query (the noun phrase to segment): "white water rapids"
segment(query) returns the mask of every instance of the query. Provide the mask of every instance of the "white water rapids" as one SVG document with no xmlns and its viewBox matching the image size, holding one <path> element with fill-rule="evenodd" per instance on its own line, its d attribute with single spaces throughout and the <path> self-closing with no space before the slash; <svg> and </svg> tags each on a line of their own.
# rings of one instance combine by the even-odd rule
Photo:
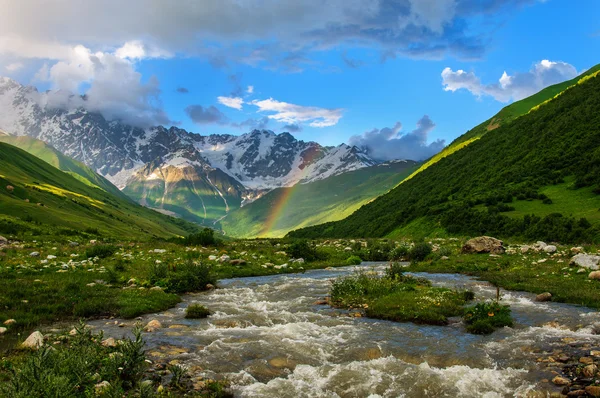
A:
<svg viewBox="0 0 600 398">
<path fill-rule="evenodd" d="M 538 386 L 540 379 L 554 376 L 536 362 L 537 358 L 565 345 L 563 338 L 580 344 L 600 345 L 600 337 L 592 333 L 591 324 L 600 321 L 599 313 L 583 307 L 554 303 L 534 303 L 532 293 L 503 292 L 503 301 L 511 306 L 515 322 L 514 328 L 504 328 L 489 336 L 477 336 L 466 333 L 459 319 L 447 326 L 418 325 L 344 316 L 344 312 L 314 302 L 328 294 L 331 279 L 353 271 L 354 267 L 318 270 L 298 274 L 223 280 L 219 289 L 210 292 L 185 296 L 183 302 L 174 309 L 144 317 L 144 322 L 157 318 L 165 327 L 144 335 L 150 353 L 166 346 L 179 348 L 177 352 L 171 351 L 168 357 L 197 370 L 204 378 L 229 379 L 235 396 L 244 397 L 500 397 L 522 396 Z M 448 274 L 421 274 L 436 285 L 472 289 L 478 300 L 495 297 L 496 290 L 488 284 L 465 276 Z M 214 314 L 204 320 L 185 320 L 185 308 L 192 303 L 201 303 Z M 121 337 L 126 331 L 104 321 L 91 322 L 110 336 Z M 553 320 L 570 329 L 542 326 Z M 384 264 L 366 265 L 382 270 Z"/>
</svg>

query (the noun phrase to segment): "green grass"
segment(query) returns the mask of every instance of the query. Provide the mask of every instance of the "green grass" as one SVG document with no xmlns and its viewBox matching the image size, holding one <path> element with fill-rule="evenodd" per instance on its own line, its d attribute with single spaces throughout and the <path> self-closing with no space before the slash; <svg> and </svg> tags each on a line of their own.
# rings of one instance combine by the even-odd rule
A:
<svg viewBox="0 0 600 398">
<path fill-rule="evenodd" d="M 220 222 L 225 233 L 232 236 L 244 238 L 257 236 L 264 237 L 281 237 L 291 230 L 330 221 L 339 220 L 351 214 L 363 205 L 393 188 L 414 170 L 416 164 L 410 161 L 406 163 L 396 163 L 365 168 L 307 184 L 298 184 L 291 188 L 277 188 L 253 202 L 231 212 Z M 270 217 L 277 217 L 273 222 Z"/>
<path fill-rule="evenodd" d="M 510 307 L 506 305 L 503 305 L 496 301 L 490 301 L 492 302 L 479 303 L 474 306 L 467 309 L 463 317 L 467 331 L 468 331 L 474 334 L 490 334 L 496 329 L 507 326 L 511 327 L 513 324 Z"/>
<path fill-rule="evenodd" d="M 475 276 L 508 290 L 525 291 L 538 294 L 546 292 L 551 292 L 553 301 L 582 305 L 593 308 L 600 308 L 600 282 L 587 279 L 589 272 L 577 273 L 578 267 L 569 267 L 569 262 L 571 255 L 567 251 L 568 247 L 561 247 L 565 254 L 557 257 L 551 257 L 544 253 L 512 254 L 505 254 L 500 257 L 491 257 L 487 255 L 467 254 L 452 254 L 448 260 L 433 259 L 409 266 L 408 270 L 414 272 L 449 273 L 460 273 Z M 595 253 L 594 248 L 588 246 L 588 252 Z M 544 259 L 542 263 L 537 262 Z"/>
<path fill-rule="evenodd" d="M 339 278 L 333 282 L 331 293 L 331 302 L 336 308 L 363 309 L 368 317 L 404 322 L 422 323 L 440 325 L 448 324 L 448 317 L 461 315 L 463 311 L 462 307 L 466 302 L 465 293 L 448 289 L 431 287 L 428 281 L 403 275 L 396 272 L 390 272 L 385 276 L 375 274 L 371 272 L 357 271 L 354 275 Z"/>
<path fill-rule="evenodd" d="M 545 204 L 540 200 L 521 201 L 516 201 L 511 204 L 515 209 L 514 211 L 504 212 L 506 216 L 521 218 L 526 215 L 533 214 L 543 217 L 553 213 L 558 213 L 577 218 L 583 217 L 594 223 L 600 223 L 600 196 L 593 192 L 591 187 L 575 189 L 573 178 L 568 178 L 565 183 L 543 187 L 539 192 L 545 195 L 552 200 L 552 204 Z"/>
<path fill-rule="evenodd" d="M 42 160 L 22 150 L 8 144 L 0 143 L 0 220 L 0 234 L 11 234 L 10 230 L 1 229 L 3 223 L 18 224 L 23 221 L 19 239 L 36 234 L 56 237 L 58 228 L 80 231 L 88 229 L 97 231 L 100 235 L 112 238 L 141 239 L 146 240 L 156 236 L 186 235 L 198 229 L 195 225 L 157 213 L 134 203 L 130 200 L 110 193 L 100 188 L 84 183 L 70 175 L 59 170 Z M 9 185 L 15 187 L 12 192 L 7 189 Z"/>
</svg>

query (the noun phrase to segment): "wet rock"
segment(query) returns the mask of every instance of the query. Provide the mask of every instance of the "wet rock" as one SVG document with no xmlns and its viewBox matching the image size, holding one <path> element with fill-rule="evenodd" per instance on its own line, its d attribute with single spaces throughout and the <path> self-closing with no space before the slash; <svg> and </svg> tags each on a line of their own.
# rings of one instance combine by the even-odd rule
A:
<svg viewBox="0 0 600 398">
<path fill-rule="evenodd" d="M 383 353 L 379 347 L 374 347 L 376 348 L 369 348 L 362 352 L 360 356 L 362 360 L 374 360 L 383 357 Z"/>
<path fill-rule="evenodd" d="M 147 323 L 147 324 L 144 329 L 149 332 L 151 332 L 157 329 L 159 329 L 163 327 L 159 320 L 154 319 Z"/>
<path fill-rule="evenodd" d="M 595 376 L 598 370 L 598 368 L 596 365 L 592 364 L 585 366 L 582 371 L 582 374 L 587 378 L 591 378 Z"/>
<path fill-rule="evenodd" d="M 560 376 L 556 376 L 552 379 L 552 383 L 558 386 L 564 386 L 569 385 L 571 381 L 568 379 Z"/>
<path fill-rule="evenodd" d="M 585 388 L 585 392 L 588 394 L 593 397 L 600 397 L 600 386 L 588 386 L 586 387 Z"/>
<path fill-rule="evenodd" d="M 589 273 L 588 278 L 592 280 L 600 280 L 600 271 L 593 271 Z"/>
<path fill-rule="evenodd" d="M 574 390 L 567 393 L 568 398 L 569 397 L 573 397 L 584 396 L 586 395 L 586 391 L 582 389 L 577 389 L 579 390 Z"/>
<path fill-rule="evenodd" d="M 548 292 L 543 292 L 545 293 L 538 294 L 535 299 L 535 301 L 540 302 L 544 302 L 551 301 L 552 297 L 552 294 Z"/>
<path fill-rule="evenodd" d="M 581 253 L 572 257 L 570 261 L 570 266 L 577 266 L 588 269 L 594 270 L 598 270 L 600 267 L 600 256 L 595 255 L 581 254 Z"/>
<path fill-rule="evenodd" d="M 591 352 L 590 350 L 590 355 L 596 357 L 600 357 L 600 351 L 596 350 L 592 350 Z"/>
<path fill-rule="evenodd" d="M 462 248 L 462 253 L 482 253 L 503 254 L 505 251 L 502 241 L 492 237 L 484 236 L 479 237 L 468 240 Z"/>
<path fill-rule="evenodd" d="M 288 358 L 286 357 L 277 357 L 270 359 L 268 362 L 270 366 L 277 368 L 283 368 L 294 369 L 296 365 L 296 363 Z"/>
<path fill-rule="evenodd" d="M 593 358 L 591 357 L 581 357 L 578 362 L 584 364 L 589 365 L 593 364 Z"/>
<path fill-rule="evenodd" d="M 215 286 L 212 284 L 207 284 L 205 287 L 206 290 L 211 290 L 215 289 Z"/>
<path fill-rule="evenodd" d="M 329 302 L 325 299 L 321 300 L 318 300 L 313 303 L 313 305 L 327 305 L 328 303 Z"/>
<path fill-rule="evenodd" d="M 44 337 L 42 333 L 38 331 L 34 331 L 36 332 L 31 333 L 27 339 L 22 343 L 22 347 L 36 349 L 43 345 L 44 341 Z"/>
</svg>

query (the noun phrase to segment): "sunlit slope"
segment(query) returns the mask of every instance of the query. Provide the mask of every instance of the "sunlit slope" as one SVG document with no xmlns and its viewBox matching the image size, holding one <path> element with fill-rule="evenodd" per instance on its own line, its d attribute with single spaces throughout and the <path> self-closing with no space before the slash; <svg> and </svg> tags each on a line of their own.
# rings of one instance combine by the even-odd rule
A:
<svg viewBox="0 0 600 398">
<path fill-rule="evenodd" d="M 511 104 L 505 107 L 493 117 L 470 130 L 458 138 L 440 152 L 428 160 L 409 177 L 405 181 L 446 157 L 465 147 L 489 132 L 494 130 L 500 126 L 510 122 L 523 115 L 528 113 L 537 107 L 552 99 L 569 88 L 578 84 L 581 80 L 596 75 L 600 70 L 600 65 L 597 65 L 576 78 L 554 85 L 550 86 L 531 96 Z"/>
<path fill-rule="evenodd" d="M 53 147 L 43 141 L 26 136 L 14 136 L 0 133 L 0 142 L 4 142 L 12 145 L 24 150 L 33 155 L 43 160 L 62 171 L 66 172 L 83 182 L 89 185 L 98 187 L 114 195 L 127 199 L 128 197 L 124 194 L 115 186 L 103 177 L 95 172 L 88 166 L 64 155 Z"/>
<path fill-rule="evenodd" d="M 297 237 L 396 236 L 409 225 L 418 230 L 414 222 L 421 222 L 439 231 L 452 234 L 493 234 L 505 237 L 552 239 L 560 241 L 586 241 L 599 239 L 600 183 L 600 77 L 596 76 L 577 80 L 580 84 L 562 85 L 571 87 L 533 111 L 499 125 L 492 134 L 485 134 L 462 149 L 440 160 L 400 185 L 389 193 L 366 205 L 344 220 L 295 231 L 289 234 Z"/>
<path fill-rule="evenodd" d="M 166 237 L 177 235 L 184 235 L 197 228 L 192 224 L 157 213 L 136 204 L 131 201 L 112 194 L 102 189 L 83 182 L 69 174 L 61 171 L 42 160 L 14 146 L 0 142 L 0 213 L 2 221 L 0 227 L 10 220 L 21 223 L 25 223 L 32 228 L 51 230 L 67 229 L 75 231 L 96 230 L 103 236 L 118 238 L 123 237 L 138 239 L 147 239 L 153 236 Z"/>
<path fill-rule="evenodd" d="M 307 184 L 299 184 L 291 188 L 281 188 L 273 190 L 257 200 L 241 208 L 234 210 L 221 221 L 221 225 L 226 234 L 237 237 L 281 237 L 293 229 L 341 219 L 351 214 L 361 206 L 390 190 L 415 169 L 417 163 L 410 161 L 400 161 L 364 168 Z"/>
</svg>

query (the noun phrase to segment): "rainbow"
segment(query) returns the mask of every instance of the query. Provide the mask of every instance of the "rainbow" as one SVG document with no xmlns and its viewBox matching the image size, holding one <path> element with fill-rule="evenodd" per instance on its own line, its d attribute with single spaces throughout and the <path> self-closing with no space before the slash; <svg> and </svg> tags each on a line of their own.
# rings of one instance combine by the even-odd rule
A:
<svg viewBox="0 0 600 398">
<path fill-rule="evenodd" d="M 283 190 L 282 194 L 276 198 L 271 211 L 268 215 L 263 227 L 257 235 L 259 237 L 268 237 L 272 232 L 275 225 L 285 211 L 289 203 L 297 190 L 298 183 L 295 186 L 282 188 Z M 312 150 L 303 156 L 303 164 L 311 163 L 319 152 L 315 150 Z M 306 177 L 308 167 L 304 167 L 303 169 L 297 169 L 294 176 L 299 181 Z"/>
</svg>

